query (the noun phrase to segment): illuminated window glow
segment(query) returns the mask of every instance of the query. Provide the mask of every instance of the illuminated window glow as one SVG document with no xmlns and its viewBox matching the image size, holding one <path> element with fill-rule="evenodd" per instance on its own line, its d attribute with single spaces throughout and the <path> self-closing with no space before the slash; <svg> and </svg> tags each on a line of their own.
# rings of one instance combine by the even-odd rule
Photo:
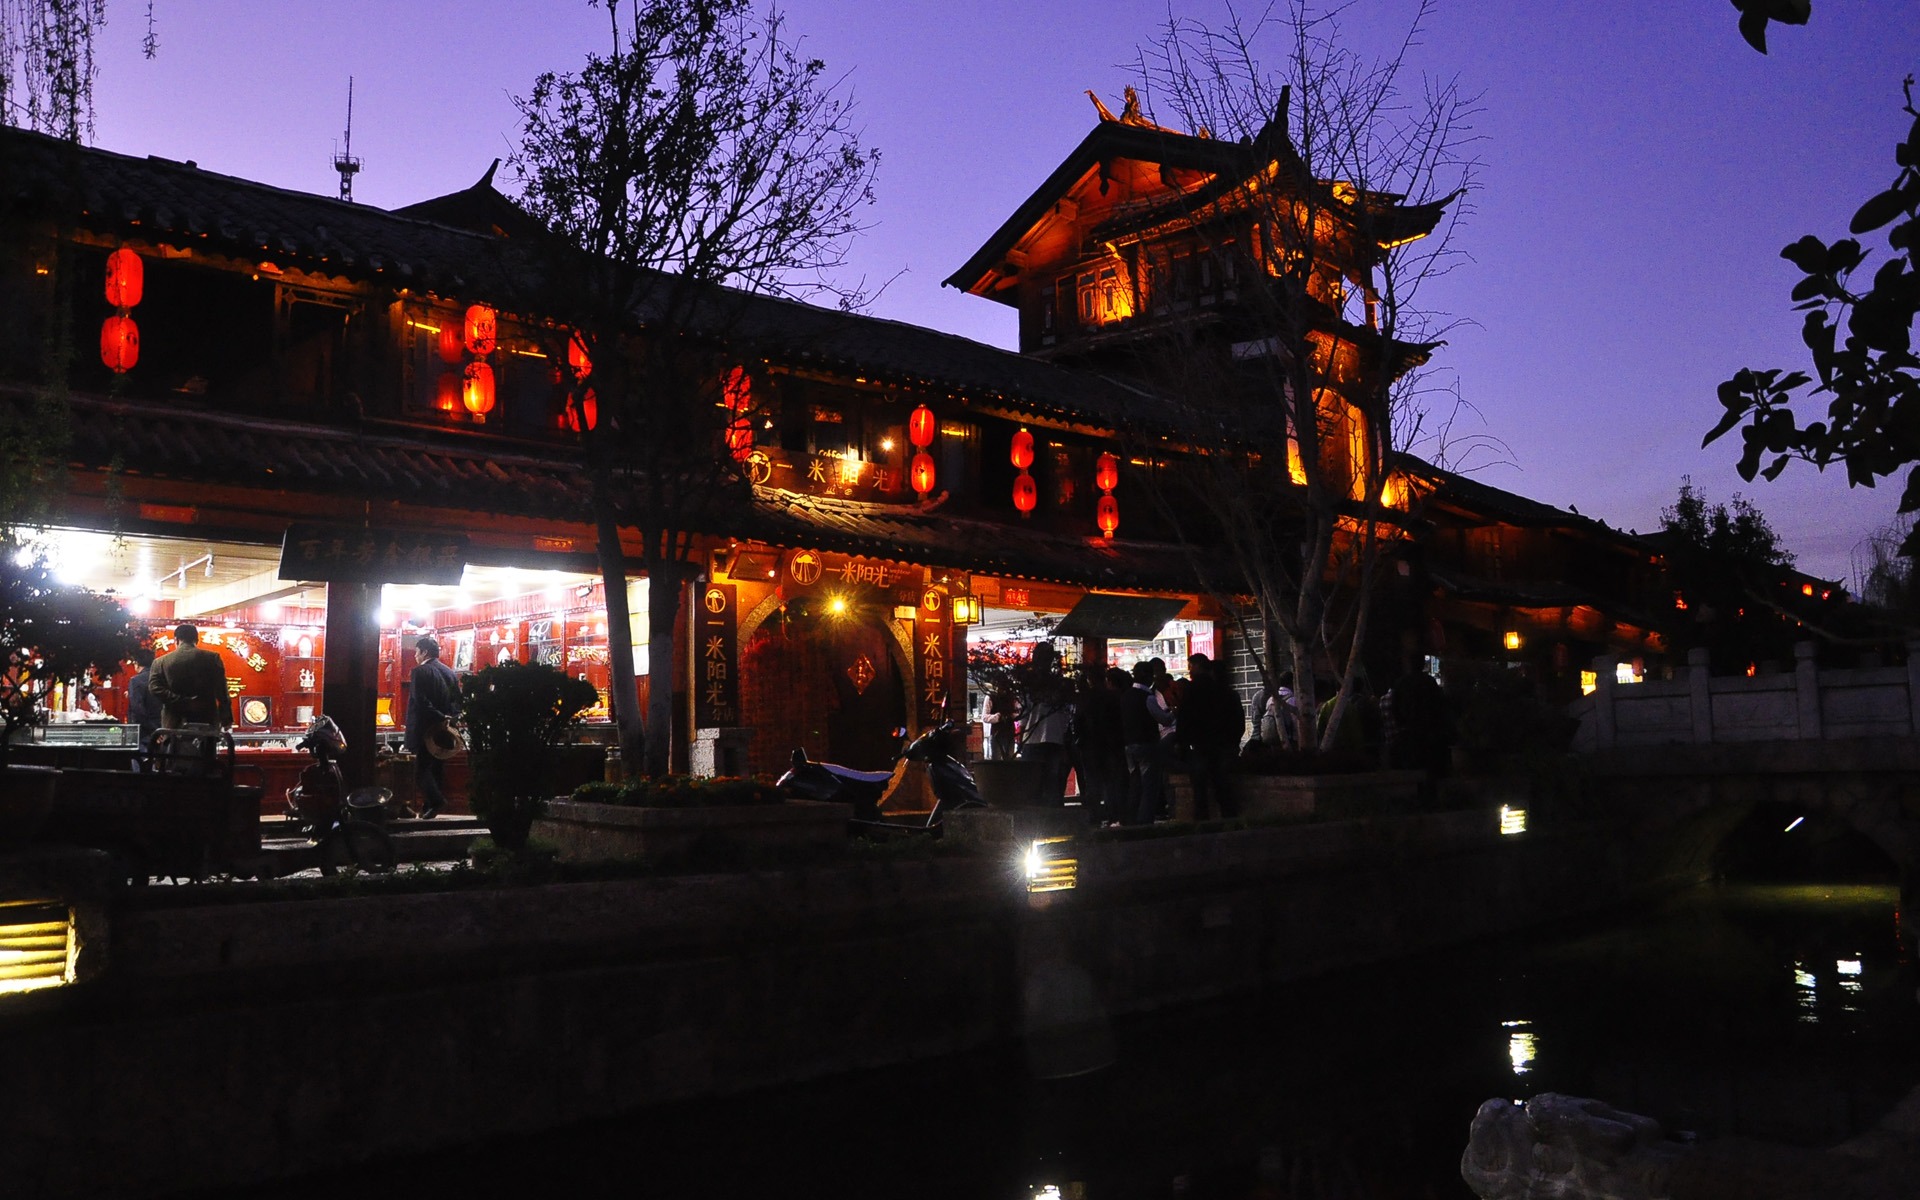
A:
<svg viewBox="0 0 1920 1200">
<path fill-rule="evenodd" d="M 1637 672 L 1633 663 L 1629 662 L 1621 662 L 1616 665 L 1615 682 L 1621 684 L 1632 684 L 1642 682 L 1643 677 L 1641 673 Z"/>
<path fill-rule="evenodd" d="M 1514 808 L 1503 804 L 1499 810 L 1499 830 L 1502 836 L 1511 836 L 1524 833 L 1527 828 L 1527 810 L 1523 808 Z"/>
<path fill-rule="evenodd" d="M 1598 675 L 1596 671 L 1583 669 L 1580 673 L 1580 690 L 1582 695 L 1592 695 L 1597 689 L 1597 683 Z"/>
</svg>

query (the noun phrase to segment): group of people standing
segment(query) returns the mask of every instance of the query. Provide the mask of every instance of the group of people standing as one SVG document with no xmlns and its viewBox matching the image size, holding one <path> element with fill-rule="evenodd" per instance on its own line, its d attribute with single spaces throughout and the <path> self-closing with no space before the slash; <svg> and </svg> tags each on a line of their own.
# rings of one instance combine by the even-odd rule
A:
<svg viewBox="0 0 1920 1200">
<path fill-rule="evenodd" d="M 144 646 L 133 653 L 138 670 L 128 683 L 128 722 L 138 727 L 139 744 L 143 751 L 153 745 L 154 735 L 161 729 L 175 730 L 191 724 L 227 729 L 233 724 L 231 695 L 223 662 L 218 652 L 200 648 L 198 627 L 184 622 L 174 628 L 175 649 L 157 658 Z M 414 756 L 416 784 L 421 802 L 419 815 L 431 819 L 449 803 L 444 791 L 445 762 L 429 749 L 429 740 L 456 719 L 460 710 L 460 685 L 456 673 L 440 661 L 440 646 L 432 636 L 422 636 L 415 643 L 415 666 L 411 674 L 406 717 L 406 746 Z"/>
<path fill-rule="evenodd" d="M 1036 648 L 1020 692 L 991 696 L 988 712 L 993 758 L 1009 757 L 1017 745 L 1019 757 L 1044 764 L 1041 792 L 1043 803 L 1062 803 L 1070 773 L 1078 776 L 1082 803 L 1091 823 L 1144 825 L 1171 817 L 1168 771 L 1183 761 L 1194 789 L 1194 818 L 1237 816 L 1238 810 L 1226 780 L 1245 731 L 1245 715 L 1240 699 L 1204 652 L 1189 655 L 1187 679 L 1174 679 L 1160 658 L 1139 661 L 1130 671 L 1115 667 L 1085 671 L 1075 680 L 1061 670 L 1053 647 L 1043 642 Z"/>
</svg>

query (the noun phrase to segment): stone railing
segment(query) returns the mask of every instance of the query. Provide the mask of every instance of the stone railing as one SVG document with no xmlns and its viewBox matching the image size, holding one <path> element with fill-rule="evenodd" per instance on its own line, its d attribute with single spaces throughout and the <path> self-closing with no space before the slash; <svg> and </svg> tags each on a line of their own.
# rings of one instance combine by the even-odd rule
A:
<svg viewBox="0 0 1920 1200">
<path fill-rule="evenodd" d="M 1709 676 L 1705 649 L 1691 650 L 1684 678 L 1626 684 L 1616 682 L 1616 660 L 1604 656 L 1595 660 L 1597 690 L 1571 705 L 1568 711 L 1581 721 L 1574 748 L 1583 751 L 1662 744 L 1713 744 L 1914 735 L 1920 731 L 1920 642 L 1912 642 L 1906 666 L 1821 670 L 1812 643 L 1796 645 L 1794 670 L 1753 676 Z"/>
</svg>

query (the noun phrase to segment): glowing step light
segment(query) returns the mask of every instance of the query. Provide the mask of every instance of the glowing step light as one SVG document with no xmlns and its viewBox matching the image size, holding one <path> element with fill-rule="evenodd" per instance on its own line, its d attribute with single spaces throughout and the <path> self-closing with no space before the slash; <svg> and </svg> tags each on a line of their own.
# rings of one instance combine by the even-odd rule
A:
<svg viewBox="0 0 1920 1200">
<path fill-rule="evenodd" d="M 1058 856 L 1050 847 L 1070 843 L 1072 839 L 1064 836 L 1037 839 L 1032 842 L 1025 859 L 1025 869 L 1028 893 L 1033 894 L 1070 890 L 1077 885 L 1077 858 Z"/>
<path fill-rule="evenodd" d="M 63 903 L 50 901 L 0 902 L 0 994 L 37 990 L 68 985 L 74 982 L 77 947 L 72 910 Z"/>
</svg>

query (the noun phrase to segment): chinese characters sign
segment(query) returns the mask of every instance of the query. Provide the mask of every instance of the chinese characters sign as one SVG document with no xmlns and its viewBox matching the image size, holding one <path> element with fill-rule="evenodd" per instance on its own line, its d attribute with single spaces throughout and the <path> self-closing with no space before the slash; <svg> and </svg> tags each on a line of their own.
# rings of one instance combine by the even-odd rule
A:
<svg viewBox="0 0 1920 1200">
<path fill-rule="evenodd" d="M 695 726 L 701 728 L 734 726 L 740 724 L 738 632 L 735 585 L 710 583 L 703 592 L 696 615 L 695 630 L 696 653 L 693 684 L 695 691 Z"/>
<path fill-rule="evenodd" d="M 786 586 L 791 589 L 810 589 L 821 586 L 843 589 L 870 589 L 891 593 L 914 584 L 920 573 L 919 569 L 887 561 L 812 550 L 798 550 L 786 559 L 785 574 Z"/>
<path fill-rule="evenodd" d="M 936 589 L 928 589 L 921 603 L 914 631 L 914 654 L 916 697 L 920 722 L 923 727 L 946 720 L 950 677 L 954 651 L 951 617 L 944 593 Z"/>
<path fill-rule="evenodd" d="M 464 534 L 309 524 L 292 524 L 284 537 L 278 575 L 282 580 L 458 585 L 466 562 L 468 539 Z"/>
</svg>

